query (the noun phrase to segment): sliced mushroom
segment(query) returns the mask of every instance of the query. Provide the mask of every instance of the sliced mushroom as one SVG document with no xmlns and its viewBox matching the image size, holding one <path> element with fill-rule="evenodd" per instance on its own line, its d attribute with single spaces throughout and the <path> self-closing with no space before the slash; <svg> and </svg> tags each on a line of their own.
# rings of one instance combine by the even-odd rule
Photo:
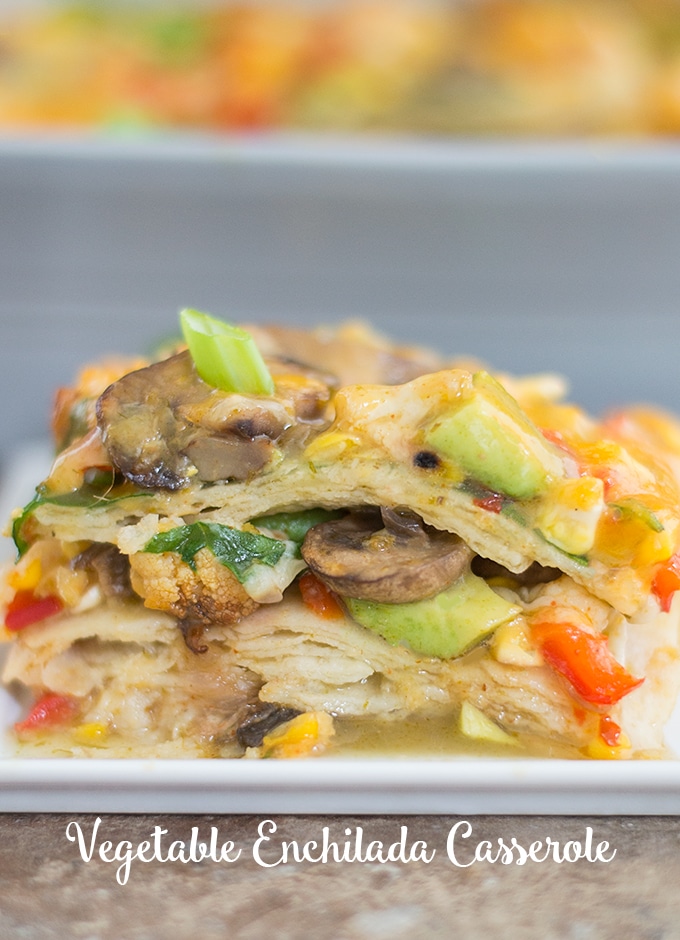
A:
<svg viewBox="0 0 680 940">
<path fill-rule="evenodd" d="M 301 714 L 300 710 L 271 703 L 258 703 L 256 708 L 239 726 L 236 733 L 237 740 L 244 747 L 258 747 L 262 745 L 264 737 L 275 728 Z"/>
<path fill-rule="evenodd" d="M 540 584 L 548 583 L 555 580 L 561 576 L 562 572 L 558 568 L 547 567 L 535 562 L 523 571 L 518 573 L 512 572 L 501 564 L 489 559 L 478 556 L 472 562 L 472 569 L 475 574 L 486 579 L 501 577 L 510 579 L 519 586 L 529 587 Z"/>
<path fill-rule="evenodd" d="M 174 408 L 181 402 L 197 401 L 206 394 L 207 386 L 196 376 L 189 353 L 183 353 L 128 374 L 108 387 L 97 402 L 97 419 L 105 445 L 113 463 L 125 477 L 141 487 L 175 490 L 188 483 L 191 463 L 183 451 L 191 439 L 192 429 L 176 420 Z"/>
<path fill-rule="evenodd" d="M 206 626 L 203 622 L 184 619 L 179 619 L 178 624 L 187 647 L 193 654 L 200 655 L 207 653 L 209 648 L 208 644 L 204 642 L 204 634 Z"/>
<path fill-rule="evenodd" d="M 309 425 L 323 422 L 323 411 L 331 395 L 330 378 L 296 363 L 270 360 L 277 390 L 275 398 L 261 398 L 225 392 L 207 385 L 198 375 L 188 352 L 183 352 L 124 376 L 106 389 L 97 402 L 97 420 L 106 449 L 113 464 L 126 478 L 143 488 L 177 490 L 194 478 L 204 482 L 248 478 L 259 471 L 274 455 L 274 445 L 289 446 L 302 445 L 309 432 Z"/>
<path fill-rule="evenodd" d="M 115 545 L 108 543 L 99 543 L 95 542 L 72 559 L 71 565 L 76 570 L 95 571 L 103 594 L 108 597 L 124 598 L 134 596 L 130 580 L 130 566 L 128 557 L 122 554 Z"/>
<path fill-rule="evenodd" d="M 391 510 L 358 510 L 340 519 L 316 525 L 308 531 L 302 546 L 302 555 L 309 568 L 329 587 L 340 595 L 383 603 L 407 603 L 435 595 L 457 580 L 469 566 L 473 555 L 471 549 L 456 535 L 426 527 L 419 518 L 411 513 Z"/>
<path fill-rule="evenodd" d="M 257 473 L 268 461 L 272 455 L 273 445 L 271 441 L 264 438 L 247 440 L 235 434 L 230 434 L 219 437 L 215 436 L 211 437 L 203 436 L 198 437 L 187 446 L 186 453 L 198 471 L 197 475 L 200 480 L 206 482 L 214 482 L 226 479 L 245 480 Z"/>
<path fill-rule="evenodd" d="M 316 424 L 324 420 L 326 407 L 330 400 L 332 394 L 339 386 L 338 379 L 334 374 L 311 367 L 295 359 L 285 356 L 267 357 L 266 361 L 275 383 L 277 392 L 292 403 L 296 416 L 300 421 Z"/>
</svg>

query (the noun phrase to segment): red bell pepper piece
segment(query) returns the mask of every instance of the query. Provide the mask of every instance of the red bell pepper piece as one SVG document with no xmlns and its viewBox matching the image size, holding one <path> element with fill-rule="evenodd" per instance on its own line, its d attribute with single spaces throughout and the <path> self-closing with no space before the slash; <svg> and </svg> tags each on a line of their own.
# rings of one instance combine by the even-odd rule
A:
<svg viewBox="0 0 680 940">
<path fill-rule="evenodd" d="M 12 632 L 18 632 L 31 625 L 46 619 L 60 612 L 63 608 L 63 602 L 56 596 L 37 597 L 31 590 L 19 590 L 14 596 L 7 609 L 4 622 L 6 629 Z"/>
<path fill-rule="evenodd" d="M 599 730 L 599 734 L 603 741 L 610 747 L 616 747 L 619 743 L 621 737 L 622 731 L 621 727 L 608 715 L 604 715 L 600 717 Z"/>
<path fill-rule="evenodd" d="M 71 723 L 80 710 L 79 702 L 71 696 L 48 692 L 39 699 L 33 706 L 25 720 L 15 723 L 15 731 L 20 734 L 44 728 L 50 728 Z"/>
<path fill-rule="evenodd" d="M 310 571 L 306 571 L 300 578 L 298 582 L 303 602 L 306 606 L 319 616 L 325 619 L 336 619 L 343 616 L 343 611 L 337 596 Z"/>
<path fill-rule="evenodd" d="M 639 686 L 644 680 L 633 677 L 614 657 L 609 650 L 606 636 L 592 634 L 572 624 L 563 622 L 533 624 L 532 632 L 547 663 L 557 672 L 564 677 L 583 700 L 596 705 L 611 706 Z"/>
<path fill-rule="evenodd" d="M 503 497 L 499 494 L 494 493 L 484 497 L 474 498 L 472 503 L 476 506 L 492 513 L 499 514 L 503 508 Z"/>
<path fill-rule="evenodd" d="M 659 567 L 656 572 L 652 584 L 652 591 L 657 598 L 663 612 L 668 612 L 675 592 L 680 589 L 680 554 L 676 553 Z"/>
</svg>

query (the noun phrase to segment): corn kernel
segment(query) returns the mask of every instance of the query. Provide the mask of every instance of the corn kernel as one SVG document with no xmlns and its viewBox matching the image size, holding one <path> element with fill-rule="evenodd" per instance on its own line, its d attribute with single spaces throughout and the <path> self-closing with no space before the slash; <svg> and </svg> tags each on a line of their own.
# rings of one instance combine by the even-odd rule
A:
<svg viewBox="0 0 680 940">
<path fill-rule="evenodd" d="M 333 720 L 331 716 L 323 712 L 309 712 L 300 715 L 283 724 L 264 737 L 260 753 L 261 757 L 291 758 L 308 756 L 326 745 L 334 733 Z"/>
<path fill-rule="evenodd" d="M 629 754 L 631 747 L 631 743 L 628 737 L 622 732 L 619 737 L 618 743 L 613 746 L 607 744 L 600 735 L 593 739 L 587 746 L 585 750 L 587 758 L 597 760 L 615 760 L 626 758 Z"/>
<path fill-rule="evenodd" d="M 38 586 L 42 573 L 42 565 L 39 557 L 33 557 L 23 569 L 19 566 L 11 571 L 8 580 L 9 585 L 16 591 L 23 590 L 31 590 Z"/>
<path fill-rule="evenodd" d="M 103 745 L 108 737 L 109 733 L 109 729 L 107 725 L 99 722 L 89 722 L 77 726 L 74 730 L 74 738 L 77 743 L 84 746 L 96 746 Z"/>
<path fill-rule="evenodd" d="M 675 539 L 667 528 L 660 532 L 649 532 L 646 538 L 642 541 L 635 554 L 634 559 L 634 563 L 641 566 L 648 565 L 653 565 L 666 560 L 673 554 L 675 547 Z"/>
</svg>

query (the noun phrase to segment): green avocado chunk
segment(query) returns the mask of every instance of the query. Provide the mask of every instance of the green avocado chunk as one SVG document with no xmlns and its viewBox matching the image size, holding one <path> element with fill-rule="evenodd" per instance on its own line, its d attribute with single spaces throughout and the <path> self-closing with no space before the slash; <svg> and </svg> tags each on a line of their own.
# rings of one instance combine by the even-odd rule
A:
<svg viewBox="0 0 680 940">
<path fill-rule="evenodd" d="M 458 657 L 479 643 L 500 625 L 518 614 L 521 610 L 493 591 L 482 578 L 468 572 L 447 589 L 433 597 L 401 604 L 390 604 L 350 598 L 343 599 L 352 617 L 363 626 L 377 633 L 394 646 L 402 642 L 418 653 L 444 659 Z"/>
<path fill-rule="evenodd" d="M 478 372 L 473 377 L 473 388 L 454 411 L 436 420 L 426 433 L 425 438 L 428 445 L 453 462 L 470 476 L 492 490 L 517 499 L 531 499 L 545 490 L 551 478 L 563 476 L 561 460 L 511 395 L 487 372 Z"/>
</svg>

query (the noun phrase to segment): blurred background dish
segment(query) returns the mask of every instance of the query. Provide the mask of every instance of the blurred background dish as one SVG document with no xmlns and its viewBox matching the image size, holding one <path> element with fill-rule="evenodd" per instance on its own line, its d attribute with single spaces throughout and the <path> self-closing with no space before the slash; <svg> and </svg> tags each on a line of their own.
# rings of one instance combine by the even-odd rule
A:
<svg viewBox="0 0 680 940">
<path fill-rule="evenodd" d="M 454 354 L 469 354 L 507 371 L 561 370 L 571 379 L 574 397 L 595 411 L 638 398 L 680 409 L 676 385 L 680 230 L 680 0 L 298 0 L 181 0 L 145 3 L 0 0 L 0 396 L 0 462 L 27 440 L 46 435 L 52 395 L 87 359 L 146 350 L 176 327 L 177 309 L 188 304 L 237 321 L 276 320 L 303 325 L 360 316 L 401 340 L 433 344 Z"/>
<path fill-rule="evenodd" d="M 64 0 L 60 3 L 4 1 L 0 4 L 0 124 L 6 127 L 94 128 L 109 132 L 149 132 L 170 128 L 217 131 L 290 129 L 446 135 L 676 135 L 680 129 L 680 3 L 676 0 L 325 0 L 316 3 L 302 0 L 189 0 L 103 3 L 96 0 Z"/>
<path fill-rule="evenodd" d="M 559 370 L 570 378 L 575 399 L 598 412 L 615 404 L 642 399 L 678 409 L 677 364 L 680 341 L 680 148 L 670 145 L 563 144 L 395 143 L 324 137 L 315 141 L 277 136 L 270 139 L 173 139 L 155 143 L 94 140 L 5 140 L 0 146 L 0 396 L 0 440 L 4 456 L 24 440 L 45 434 L 53 391 L 91 357 L 146 350 L 176 328 L 179 307 L 192 306 L 235 321 L 281 321 L 303 325 L 362 316 L 403 341 L 428 343 L 453 355 L 470 354 L 510 372 Z"/>
</svg>

